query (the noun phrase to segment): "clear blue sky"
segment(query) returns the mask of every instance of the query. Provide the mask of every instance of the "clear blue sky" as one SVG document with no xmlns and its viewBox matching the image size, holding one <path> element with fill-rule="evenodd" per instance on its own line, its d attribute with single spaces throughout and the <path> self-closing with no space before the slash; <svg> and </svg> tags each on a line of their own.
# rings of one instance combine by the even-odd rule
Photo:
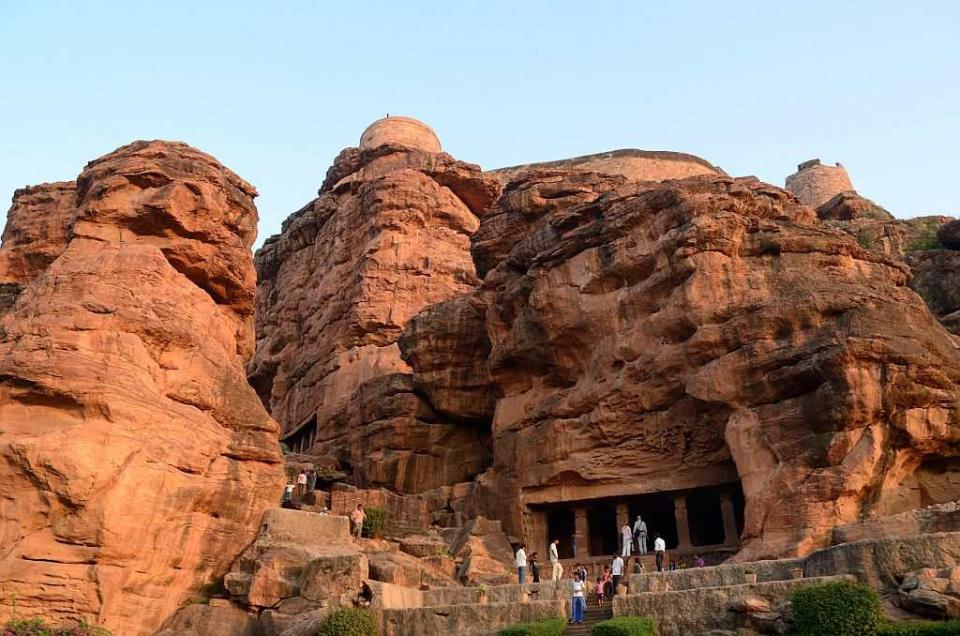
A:
<svg viewBox="0 0 960 636">
<path fill-rule="evenodd" d="M 754 174 L 779 186 L 800 161 L 815 157 L 845 163 L 859 191 L 902 217 L 933 213 L 960 214 L 960 2 L 494 2 L 59 2 L 0 0 L 0 193 L 8 198 L 19 185 L 74 178 L 85 162 L 137 138 L 180 139 L 212 154 L 260 189 L 261 239 L 278 231 L 282 219 L 313 197 L 337 151 L 356 142 L 365 125 L 386 113 L 413 115 L 432 125 L 451 154 L 489 168 L 626 147 L 694 152 L 736 175 Z"/>
</svg>

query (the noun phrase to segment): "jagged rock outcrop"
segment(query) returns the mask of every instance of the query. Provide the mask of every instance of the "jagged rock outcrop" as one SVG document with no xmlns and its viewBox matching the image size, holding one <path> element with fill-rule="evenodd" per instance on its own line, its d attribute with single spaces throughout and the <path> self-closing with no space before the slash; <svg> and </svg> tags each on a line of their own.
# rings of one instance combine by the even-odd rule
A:
<svg viewBox="0 0 960 636">
<path fill-rule="evenodd" d="M 444 404 L 432 405 L 413 386 L 409 366 L 401 358 L 397 340 L 408 320 L 426 307 L 473 290 L 479 281 L 469 252 L 470 238 L 479 225 L 477 215 L 496 196 L 497 181 L 484 176 L 477 166 L 457 161 L 447 154 L 387 143 L 374 148 L 346 149 L 335 161 L 316 199 L 286 221 L 280 236 L 268 240 L 256 257 L 259 276 L 256 354 L 249 366 L 250 380 L 287 434 L 300 428 L 298 447 L 333 455 L 352 468 L 360 485 L 384 485 L 411 493 L 469 480 L 489 464 L 489 422 L 460 421 L 443 414 Z"/>
<path fill-rule="evenodd" d="M 556 206 L 535 222 L 528 218 L 502 232 L 517 240 L 489 273 L 477 295 L 486 306 L 489 373 L 499 395 L 493 426 L 494 467 L 479 479 L 488 494 L 480 509 L 496 510 L 512 532 L 524 525 L 521 502 L 567 501 L 649 490 L 669 490 L 740 479 L 747 500 L 742 558 L 803 553 L 828 541 L 831 527 L 872 512 L 896 512 L 956 494 L 951 475 L 938 469 L 960 452 L 956 382 L 960 377 L 960 356 L 949 337 L 907 286 L 908 269 L 899 262 L 861 248 L 853 239 L 818 224 L 813 211 L 777 188 L 752 180 L 702 177 L 662 183 L 624 183 L 591 201 Z M 454 359 L 450 367 L 469 367 L 475 363 Z M 416 332 L 409 330 L 411 349 L 417 349 Z"/>
<path fill-rule="evenodd" d="M 890 221 L 894 219 L 893 215 L 872 201 L 861 196 L 854 192 L 841 192 L 834 196 L 825 203 L 817 208 L 817 216 L 822 220 L 851 221 L 857 219 L 872 219 L 882 221 Z"/>
<path fill-rule="evenodd" d="M 75 212 L 76 182 L 55 182 L 19 189 L 14 193 L 13 202 L 7 214 L 7 221 L 2 237 L 2 249 L 0 253 L 0 318 L 11 307 L 22 289 L 39 274 L 64 251 L 67 240 L 66 232 L 71 215 Z"/>
<path fill-rule="evenodd" d="M 133 143 L 88 164 L 77 181 L 18 190 L 0 251 L 0 281 L 17 288 L 12 303 L 0 322 L 0 496 L 0 616 L 8 617 L 15 601 L 18 617 L 39 615 L 56 622 L 80 617 L 124 635 L 150 634 L 191 594 L 221 575 L 254 535 L 263 510 L 277 500 L 282 480 L 277 428 L 245 381 L 244 360 L 252 349 L 254 274 L 250 251 L 256 232 L 255 189 L 210 157 L 182 143 L 155 141 Z"/>
</svg>

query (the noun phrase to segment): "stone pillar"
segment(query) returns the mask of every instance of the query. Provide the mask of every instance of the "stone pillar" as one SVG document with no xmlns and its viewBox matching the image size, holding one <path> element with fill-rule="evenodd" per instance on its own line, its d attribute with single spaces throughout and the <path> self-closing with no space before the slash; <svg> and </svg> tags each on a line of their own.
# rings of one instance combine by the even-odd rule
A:
<svg viewBox="0 0 960 636">
<path fill-rule="evenodd" d="M 527 546 L 527 554 L 535 551 L 540 553 L 542 563 L 546 564 L 550 538 L 547 537 L 547 533 L 546 512 L 535 510 L 529 510 L 523 514 L 524 532 L 523 540 Z"/>
<path fill-rule="evenodd" d="M 725 492 L 720 495 L 721 501 L 721 508 L 724 530 L 724 545 L 739 545 L 739 535 L 737 528 L 734 506 L 730 494 Z"/>
<path fill-rule="evenodd" d="M 688 523 L 685 495 L 677 495 L 674 499 L 676 525 L 678 541 L 677 550 L 681 551 L 690 550 L 692 547 Z"/>
<path fill-rule="evenodd" d="M 587 516 L 587 512 L 585 508 L 579 507 L 574 510 L 575 518 L 575 533 L 577 550 L 576 557 L 579 558 L 590 556 L 589 539 L 589 526 Z"/>
</svg>

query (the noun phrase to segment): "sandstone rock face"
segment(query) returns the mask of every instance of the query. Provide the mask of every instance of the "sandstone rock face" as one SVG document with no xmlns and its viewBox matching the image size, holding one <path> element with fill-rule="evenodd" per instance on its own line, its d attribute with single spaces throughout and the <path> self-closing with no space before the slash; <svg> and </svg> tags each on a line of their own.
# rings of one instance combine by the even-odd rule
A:
<svg viewBox="0 0 960 636">
<path fill-rule="evenodd" d="M 817 216 L 822 220 L 829 220 L 850 221 L 856 219 L 874 219 L 882 221 L 889 221 L 894 219 L 893 215 L 872 201 L 852 192 L 841 192 L 817 208 Z"/>
<path fill-rule="evenodd" d="M 490 497 L 481 497 L 480 508 L 503 518 L 510 532 L 524 528 L 520 503 L 535 504 L 741 481 L 746 499 L 743 558 L 806 552 L 828 541 L 830 527 L 870 512 L 895 512 L 941 500 L 945 477 L 917 478 L 956 455 L 960 435 L 955 407 L 958 354 L 952 342 L 906 285 L 909 270 L 899 263 L 863 249 L 844 234 L 818 226 L 813 213 L 780 190 L 751 180 L 708 177 L 659 184 L 626 182 L 600 196 L 545 208 L 545 218 L 525 219 L 502 232 L 515 242 L 488 252 L 499 258 L 476 295 L 484 301 L 490 350 L 486 363 L 498 396 L 493 423 L 494 466 L 479 481 Z M 489 216 L 503 216 L 511 192 L 528 186 L 509 184 Z M 412 325 L 405 349 L 419 350 Z M 450 367 L 470 367 L 472 363 L 456 359 Z"/>
<path fill-rule="evenodd" d="M 745 504 L 742 559 L 805 553 L 829 543 L 832 527 L 868 516 L 890 514 L 955 499 L 960 488 L 953 466 L 960 451 L 960 415 L 957 411 L 960 356 L 952 339 L 908 286 L 910 271 L 900 256 L 927 240 L 932 221 L 893 222 L 853 190 L 842 168 L 805 164 L 790 186 L 799 198 L 752 178 L 732 179 L 702 160 L 659 153 L 614 153 L 482 173 L 445 155 L 389 144 L 343 151 L 329 172 L 318 199 L 287 220 L 282 234 L 258 253 L 258 345 L 249 376 L 295 446 L 336 457 L 353 471 L 356 483 L 419 493 L 473 480 L 468 502 L 458 502 L 459 518 L 481 515 L 502 520 L 504 531 L 545 553 L 549 506 L 696 488 L 742 488 Z M 875 249 L 858 231 L 882 231 L 886 249 Z M 674 175 L 662 159 L 694 171 Z M 801 201 L 825 206 L 826 221 Z"/>
<path fill-rule="evenodd" d="M 489 464 L 487 436 L 482 425 L 453 421 L 433 408 L 413 387 L 409 366 L 401 359 L 397 341 L 408 320 L 424 308 L 472 290 L 479 283 L 469 252 L 469 238 L 479 226 L 477 215 L 496 193 L 496 182 L 482 174 L 476 166 L 455 161 L 451 156 L 398 145 L 382 145 L 372 148 L 346 150 L 337 158 L 317 199 L 286 221 L 281 235 L 268 241 L 256 256 L 259 276 L 256 355 L 249 365 L 250 380 L 287 433 L 301 426 L 300 446 L 336 456 L 354 469 L 359 482 L 413 492 L 468 480 Z"/>
<path fill-rule="evenodd" d="M 89 164 L 74 184 L 54 184 L 18 191 L 0 252 L 0 281 L 18 286 L 14 301 L 0 321 L 0 481 L 4 486 L 0 531 L 0 617 L 8 617 L 15 597 L 19 616 L 41 615 L 54 620 L 82 617 L 122 634 L 151 634 L 190 593 L 219 576 L 254 535 L 261 513 L 280 494 L 281 470 L 276 427 L 244 379 L 244 358 L 252 349 L 254 273 L 249 253 L 257 222 L 253 188 L 209 156 L 177 142 L 135 142 Z"/>
<path fill-rule="evenodd" d="M 960 335 L 960 251 L 948 250 L 928 250 L 913 252 L 907 255 L 905 260 L 910 265 L 913 275 L 910 285 L 926 302 L 930 309 L 951 332 Z"/>
<path fill-rule="evenodd" d="M 340 516 L 328 516 L 307 512 L 277 508 L 267 511 L 256 540 L 240 556 L 224 579 L 224 585 L 234 598 L 245 605 L 260 609 L 275 607 L 285 600 L 301 597 L 313 603 L 334 606 L 349 605 L 356 597 L 363 580 L 368 577 L 369 569 L 367 557 L 350 540 L 348 518 Z"/>
<path fill-rule="evenodd" d="M 938 620 L 960 617 L 960 567 L 941 568 L 926 568 L 907 574 L 899 588 L 897 596 L 898 605 L 908 611 Z"/>
</svg>

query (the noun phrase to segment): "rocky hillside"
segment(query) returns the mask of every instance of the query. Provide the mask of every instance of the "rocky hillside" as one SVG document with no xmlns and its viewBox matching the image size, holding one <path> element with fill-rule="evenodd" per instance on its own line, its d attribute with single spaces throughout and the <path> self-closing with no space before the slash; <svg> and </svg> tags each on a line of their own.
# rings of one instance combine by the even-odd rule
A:
<svg viewBox="0 0 960 636">
<path fill-rule="evenodd" d="M 900 249 L 882 250 L 858 238 L 859 229 L 888 233 L 901 244 L 910 243 L 910 228 L 896 233 L 888 212 L 853 192 L 842 193 L 815 210 L 777 187 L 712 171 L 695 176 L 657 172 L 655 181 L 636 179 L 644 170 L 571 161 L 483 173 L 442 153 L 390 143 L 342 152 L 315 201 L 292 216 L 258 254 L 258 344 L 251 379 L 295 448 L 337 458 L 360 485 L 383 485 L 411 493 L 474 479 L 468 512 L 501 518 L 510 533 L 546 545 L 531 506 L 739 483 L 746 499 L 742 559 L 805 553 L 827 542 L 832 527 L 865 516 L 898 512 L 960 496 L 953 461 L 960 450 L 960 415 L 957 410 L 960 357 L 953 339 L 908 284 L 912 275 Z"/>
<path fill-rule="evenodd" d="M 200 588 L 221 576 L 255 535 L 264 509 L 278 500 L 282 476 L 276 427 L 245 380 L 243 365 L 253 346 L 254 271 L 250 254 L 257 222 L 253 188 L 209 156 L 180 143 L 136 142 L 88 164 L 75 183 L 46 184 L 16 192 L 0 252 L 0 287 L 3 291 L 0 326 L 0 481 L 3 485 L 0 530 L 0 615 L 36 616 L 53 619 L 82 617 L 124 635 L 152 633 L 169 614 Z"/>
</svg>

